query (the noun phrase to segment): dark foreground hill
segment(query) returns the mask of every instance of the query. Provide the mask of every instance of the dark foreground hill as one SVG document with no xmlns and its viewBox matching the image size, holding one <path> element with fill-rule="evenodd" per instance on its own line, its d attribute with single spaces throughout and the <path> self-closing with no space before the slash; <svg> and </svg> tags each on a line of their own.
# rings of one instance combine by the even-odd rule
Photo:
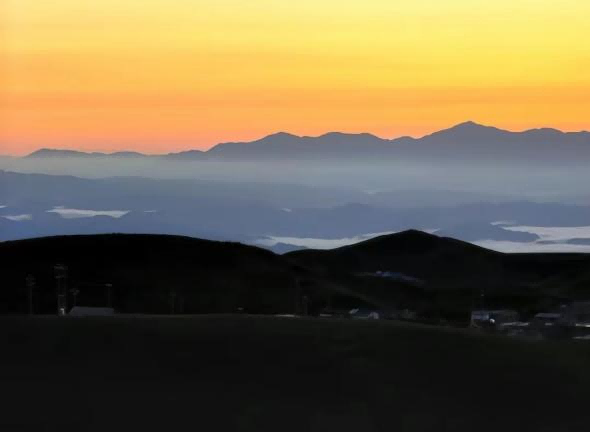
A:
<svg viewBox="0 0 590 433">
<path fill-rule="evenodd" d="M 453 310 L 460 314 L 476 306 L 516 308 L 529 313 L 555 306 L 573 299 L 590 299 L 590 287 L 587 283 L 590 279 L 590 254 L 506 254 L 489 250 L 458 240 L 434 235 L 414 230 L 377 237 L 360 243 L 330 250 L 304 250 L 287 253 L 286 257 L 303 266 L 333 277 L 345 271 L 350 275 L 369 275 L 379 272 L 391 272 L 420 281 L 423 294 L 421 301 L 423 308 Z"/>
<path fill-rule="evenodd" d="M 287 255 L 301 263 L 317 268 L 332 269 L 344 269 L 358 273 L 369 273 L 379 271 L 395 271 L 423 280 L 432 286 L 447 286 L 452 287 L 494 283 L 488 277 L 501 277 L 502 254 L 464 242 L 449 238 L 444 238 L 415 230 L 410 230 L 396 234 L 380 236 L 363 242 L 330 250 L 304 250 L 292 252 Z"/>
<path fill-rule="evenodd" d="M 56 284 L 54 266 L 60 264 L 68 266 L 67 289 L 78 289 L 77 305 L 105 306 L 109 297 L 107 284 L 112 285 L 110 300 L 117 311 L 132 313 L 231 313 L 239 311 L 254 313 L 294 313 L 299 309 L 302 295 L 341 294 L 329 284 L 315 281 L 313 276 L 278 255 L 266 250 L 237 243 L 211 241 L 178 236 L 110 234 L 112 235 L 61 236 L 0 243 L 0 271 L 1 279 L 0 308 L 6 313 L 23 313 L 27 308 L 25 282 L 27 275 L 32 275 L 36 281 L 33 299 L 35 313 L 54 313 L 56 309 Z M 70 308 L 74 294 L 69 294 Z"/>
<path fill-rule="evenodd" d="M 279 255 L 263 249 L 236 243 L 209 241 L 186 237 L 158 235 L 101 235 L 52 237 L 0 243 L 0 311 L 4 313 L 25 313 L 29 307 L 25 282 L 28 275 L 35 277 L 32 307 L 35 313 L 56 313 L 56 283 L 54 265 L 61 264 L 68 267 L 69 308 L 76 298 L 77 305 L 104 306 L 110 302 L 117 311 L 124 313 L 231 313 L 240 312 L 269 314 L 306 312 L 317 315 L 323 308 L 346 309 L 367 306 L 383 310 L 410 309 L 427 319 L 445 318 L 463 323 L 468 322 L 470 311 L 485 301 L 485 307 L 508 307 L 517 309 L 526 315 L 549 308 L 572 299 L 590 299 L 590 254 L 501 254 L 463 242 L 416 231 L 407 231 L 332 250 L 305 250 Z"/>
<path fill-rule="evenodd" d="M 510 254 L 493 251 L 465 242 L 446 237 L 442 237 L 415 230 L 408 231 L 378 237 L 351 245 L 329 250 L 303 250 L 287 253 L 286 256 L 297 262 L 319 270 L 329 270 L 344 269 L 353 273 L 369 273 L 379 271 L 397 271 L 422 280 L 428 287 L 445 288 L 476 287 L 493 289 L 501 286 L 509 288 L 540 286 L 551 278 L 555 288 L 568 288 L 572 277 L 586 274 L 590 269 L 590 254 L 576 253 L 546 253 Z"/>
<path fill-rule="evenodd" d="M 138 317 L 130 318 L 71 319 L 45 318 L 0 318 L 0 343 L 3 349 L 0 370 L 4 398 L 0 426 L 1 430 L 197 431 L 201 430 L 346 431 L 406 430 L 541 431 L 586 430 L 590 420 L 587 403 L 590 398 L 590 345 L 572 342 L 533 342 L 487 336 L 465 331 L 376 321 L 372 322 L 313 319 L 290 319 L 249 316 Z"/>
</svg>

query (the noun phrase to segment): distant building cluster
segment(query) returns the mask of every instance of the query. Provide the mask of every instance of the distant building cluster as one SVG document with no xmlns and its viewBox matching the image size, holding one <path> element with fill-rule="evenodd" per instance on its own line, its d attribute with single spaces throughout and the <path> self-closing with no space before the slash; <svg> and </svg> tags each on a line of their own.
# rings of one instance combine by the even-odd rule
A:
<svg viewBox="0 0 590 433">
<path fill-rule="evenodd" d="M 547 337 L 554 337 L 580 339 L 590 339 L 590 301 L 576 301 L 569 304 L 565 304 L 554 310 L 538 312 L 528 320 L 521 320 L 520 314 L 516 310 L 502 309 L 487 310 L 481 309 L 472 311 L 470 325 L 472 327 L 501 333 L 512 336 Z"/>
</svg>

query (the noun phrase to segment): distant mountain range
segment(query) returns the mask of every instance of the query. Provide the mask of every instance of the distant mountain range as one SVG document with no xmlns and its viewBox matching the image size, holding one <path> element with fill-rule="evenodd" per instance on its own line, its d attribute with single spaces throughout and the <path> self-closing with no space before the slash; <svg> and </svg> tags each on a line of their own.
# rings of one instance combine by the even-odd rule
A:
<svg viewBox="0 0 590 433">
<path fill-rule="evenodd" d="M 355 134 L 332 132 L 317 137 L 299 136 L 281 132 L 250 142 L 231 142 L 219 144 L 206 151 L 194 150 L 158 155 L 148 155 L 136 152 L 97 153 L 87 153 L 73 150 L 41 149 L 30 154 L 26 158 L 69 158 L 73 157 L 94 158 L 163 158 L 173 160 L 267 160 L 368 159 L 399 158 L 422 159 L 499 160 L 528 160 L 535 159 L 551 161 L 577 161 L 590 159 L 590 131 L 564 132 L 549 128 L 533 129 L 520 132 L 513 132 L 479 124 L 469 121 L 419 138 L 401 137 L 390 140 L 381 138 L 367 133 Z"/>
<path fill-rule="evenodd" d="M 55 157 L 59 158 L 66 157 L 80 157 L 84 158 L 101 157 L 147 157 L 151 155 L 141 154 L 143 153 L 128 151 L 124 151 L 111 153 L 93 152 L 85 152 L 73 150 L 42 148 L 24 157 L 27 158 L 51 158 Z"/>
</svg>

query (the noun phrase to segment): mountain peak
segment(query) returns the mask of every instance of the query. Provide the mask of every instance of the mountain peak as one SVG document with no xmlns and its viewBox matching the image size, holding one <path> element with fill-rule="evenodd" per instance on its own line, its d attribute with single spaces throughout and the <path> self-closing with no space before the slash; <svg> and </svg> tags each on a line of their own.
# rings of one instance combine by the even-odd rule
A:
<svg viewBox="0 0 590 433">
<path fill-rule="evenodd" d="M 33 157 L 31 158 L 40 157 L 51 157 L 56 156 L 54 157 L 63 156 L 79 156 L 86 155 L 86 153 L 80 151 L 63 149 L 43 148 L 35 151 L 25 157 Z"/>
<path fill-rule="evenodd" d="M 506 134 L 511 134 L 510 132 L 491 126 L 482 125 L 473 121 L 467 121 L 458 124 L 447 129 L 444 129 L 422 137 L 427 141 L 435 140 L 441 138 L 445 140 L 450 139 L 454 140 L 459 139 L 479 139 L 493 137 L 503 136 Z"/>
<path fill-rule="evenodd" d="M 301 138 L 291 133 L 280 131 L 275 133 L 266 136 L 261 139 L 264 140 L 279 138 Z"/>
<path fill-rule="evenodd" d="M 468 121 L 462 122 L 451 127 L 446 130 L 471 130 L 492 129 L 499 129 L 497 128 L 485 125 L 469 120 Z"/>
<path fill-rule="evenodd" d="M 386 141 L 372 134 L 364 132 L 360 133 L 356 133 L 338 132 L 332 131 L 334 132 L 328 132 L 319 136 L 315 137 L 309 137 L 318 141 L 327 140 L 331 141 L 335 140 L 348 141 L 346 142 L 357 141 L 359 145 L 363 143 L 378 142 L 383 142 Z"/>
</svg>

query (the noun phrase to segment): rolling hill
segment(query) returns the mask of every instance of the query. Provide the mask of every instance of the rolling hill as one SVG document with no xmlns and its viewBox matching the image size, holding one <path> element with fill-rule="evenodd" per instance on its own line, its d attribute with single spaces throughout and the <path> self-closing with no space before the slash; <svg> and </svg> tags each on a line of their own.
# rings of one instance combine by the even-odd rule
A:
<svg viewBox="0 0 590 433">
<path fill-rule="evenodd" d="M 122 312 L 163 313 L 234 313 L 240 311 L 254 313 L 292 313 L 297 310 L 301 291 L 309 291 L 309 295 L 325 293 L 314 289 L 315 283 L 314 277 L 270 251 L 236 243 L 210 241 L 178 236 L 112 234 L 114 235 L 61 236 L 0 243 L 0 272 L 2 276 L 1 307 L 4 312 L 24 312 L 26 308 L 25 277 L 32 274 L 38 283 L 35 292 L 35 311 L 41 313 L 55 311 L 55 291 L 54 266 L 59 263 L 69 267 L 68 287 L 80 289 L 79 305 L 106 305 L 104 284 L 113 284 L 113 307 Z M 322 285 L 330 294 L 331 285 Z"/>
<path fill-rule="evenodd" d="M 35 312 L 52 314 L 55 310 L 55 264 L 63 264 L 69 267 L 69 287 L 80 289 L 79 305 L 105 305 L 105 283 L 113 286 L 113 306 L 122 313 L 232 313 L 241 312 L 274 314 L 302 312 L 303 296 L 308 297 L 308 313 L 315 314 L 327 307 L 347 309 L 368 306 L 386 311 L 403 308 L 415 310 L 426 319 L 441 317 L 465 323 L 476 299 L 484 292 L 487 306 L 511 307 L 530 312 L 571 298 L 590 299 L 590 293 L 585 285 L 590 267 L 590 254 L 502 254 L 453 239 L 411 230 L 331 250 L 302 250 L 279 255 L 260 248 L 235 243 L 211 241 L 178 236 L 115 234 L 107 235 L 61 236 L 0 243 L 1 306 L 4 313 L 26 312 L 27 307 L 25 281 L 27 275 L 35 276 L 37 284 L 34 297 Z M 390 272 L 395 278 L 379 275 L 378 271 Z"/>
<path fill-rule="evenodd" d="M 289 259 L 318 273 L 332 276 L 341 275 L 345 271 L 347 275 L 374 275 L 378 272 L 390 272 L 421 281 L 420 287 L 424 294 L 416 303 L 431 316 L 444 315 L 460 320 L 465 317 L 465 313 L 476 306 L 495 308 L 509 307 L 518 309 L 526 315 L 547 308 L 552 308 L 571 299 L 590 299 L 590 287 L 583 284 L 589 274 L 590 254 L 506 254 L 485 249 L 466 242 L 413 230 L 377 237 L 360 243 L 330 250 L 303 250 L 286 253 Z M 356 287 L 364 287 L 357 283 Z"/>
<path fill-rule="evenodd" d="M 317 269 L 344 269 L 357 273 L 374 273 L 378 271 L 395 271 L 426 281 L 429 286 L 444 287 L 467 287 L 497 284 L 502 277 L 503 263 L 503 255 L 468 243 L 449 238 L 442 237 L 415 230 L 410 230 L 395 234 L 379 236 L 359 243 L 330 250 L 302 250 L 286 254 L 298 262 Z"/>
</svg>

